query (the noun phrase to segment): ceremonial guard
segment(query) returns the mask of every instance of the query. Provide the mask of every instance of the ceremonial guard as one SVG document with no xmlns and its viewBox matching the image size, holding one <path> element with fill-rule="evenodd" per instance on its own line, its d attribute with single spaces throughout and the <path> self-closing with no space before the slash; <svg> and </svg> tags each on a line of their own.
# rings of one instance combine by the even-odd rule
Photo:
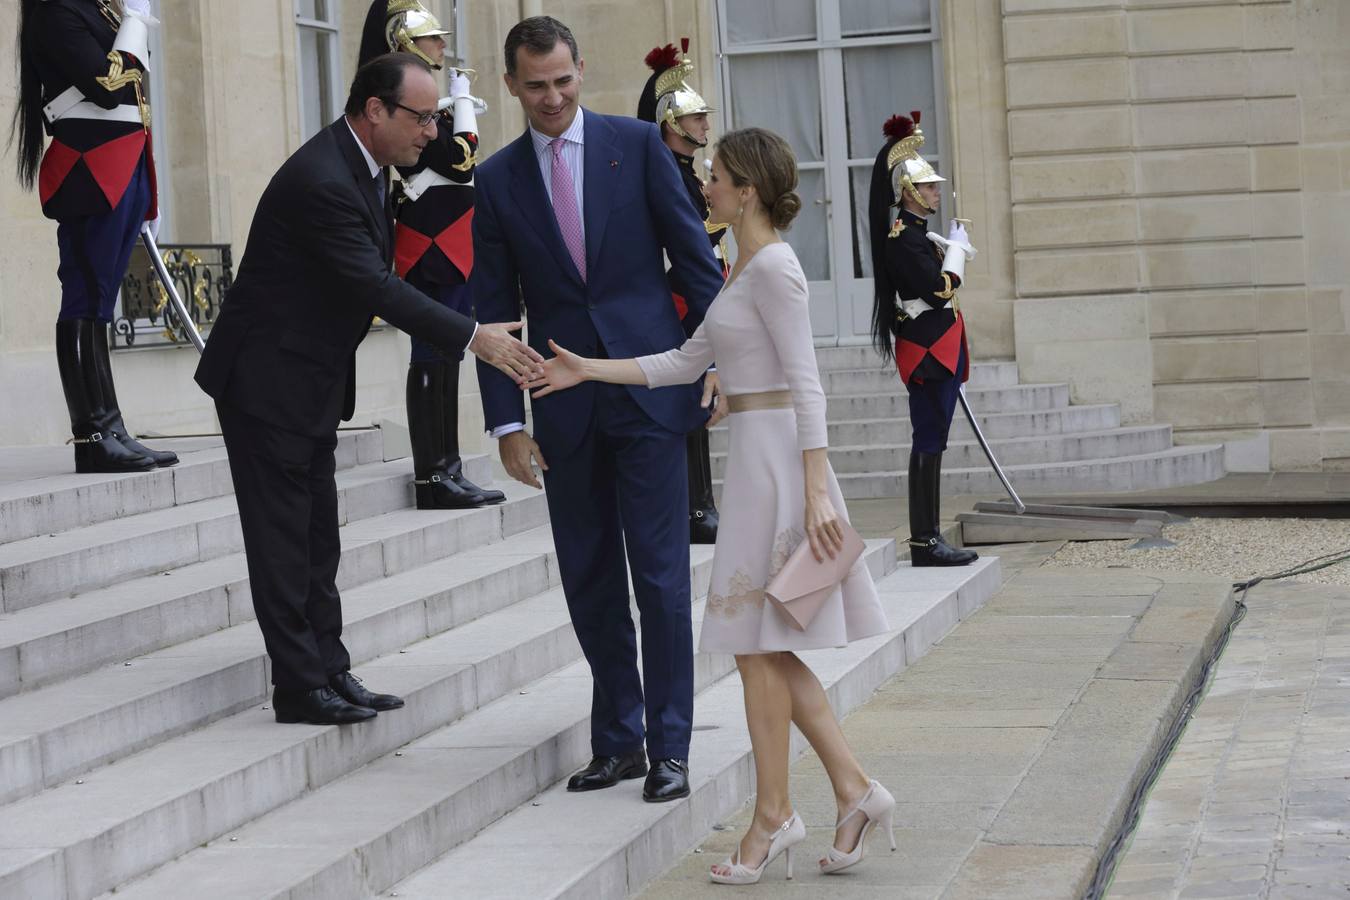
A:
<svg viewBox="0 0 1350 900">
<path fill-rule="evenodd" d="M 127 431 L 116 395 L 109 356 L 109 326 L 130 255 L 144 223 L 157 221 L 157 200 L 147 97 L 149 27 L 155 25 L 147 0 L 22 0 L 20 32 L 20 90 L 16 115 L 19 178 L 26 188 L 37 186 L 44 216 L 56 220 L 62 300 L 56 327 L 57 361 L 71 422 L 76 472 L 129 472 L 176 464 L 176 454 L 144 447 Z M 44 153 L 44 134 L 53 138 Z"/>
<path fill-rule="evenodd" d="M 437 139 L 427 145 L 415 167 L 397 168 L 401 179 L 395 190 L 395 269 L 402 278 L 445 306 L 470 317 L 473 313 L 467 282 L 473 263 L 471 228 L 474 206 L 474 172 L 478 142 L 476 119 L 482 103 L 469 96 L 469 79 L 463 71 L 450 69 L 449 97 L 443 99 L 437 122 Z M 448 359 L 434 347 L 413 337 L 406 387 L 406 404 L 413 458 L 417 509 L 471 508 L 504 501 L 504 493 L 473 484 L 463 473 L 458 440 L 458 389 L 461 358 Z M 447 30 L 416 0 L 374 0 L 366 18 L 358 65 L 389 51 L 412 53 L 437 70 L 443 69 Z"/>
<path fill-rule="evenodd" d="M 694 72 L 693 62 L 687 57 L 689 38 L 683 38 L 680 52 L 671 44 L 652 49 L 643 60 L 654 71 L 646 83 L 639 101 L 637 118 L 658 124 L 663 141 L 673 154 L 690 199 L 699 215 L 707 223 L 709 209 L 703 182 L 695 167 L 694 153 L 708 145 L 709 124 L 708 116 L 713 110 L 685 80 Z M 708 429 L 701 427 L 687 436 L 687 463 L 689 486 L 690 542 L 697 544 L 715 544 L 719 519 L 713 495 Z M 727 224 L 705 225 L 725 279 L 727 270 L 725 238 L 728 232 Z M 673 269 L 668 272 L 674 302 L 682 321 L 688 312 L 679 272 Z"/>
<path fill-rule="evenodd" d="M 978 557 L 974 552 L 952 547 L 943 540 L 940 529 L 941 462 L 962 383 L 968 378 L 969 361 L 963 320 L 957 297 L 967 259 L 975 254 L 962 221 L 954 220 L 947 239 L 929 231 L 928 217 L 937 213 L 943 179 L 918 152 L 924 141 L 917 110 L 909 118 L 894 115 L 883 128 L 887 141 L 876 158 L 870 186 L 869 221 L 875 290 L 873 339 L 882 356 L 895 361 L 901 380 L 907 386 L 913 435 L 908 477 L 911 560 L 914 566 L 953 566 L 970 564 Z"/>
</svg>

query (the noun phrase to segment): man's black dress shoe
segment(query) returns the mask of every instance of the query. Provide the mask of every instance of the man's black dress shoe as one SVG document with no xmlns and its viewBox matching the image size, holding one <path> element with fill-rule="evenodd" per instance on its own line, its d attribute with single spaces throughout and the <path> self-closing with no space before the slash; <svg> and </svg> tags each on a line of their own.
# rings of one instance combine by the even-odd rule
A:
<svg viewBox="0 0 1350 900">
<path fill-rule="evenodd" d="M 349 724 L 373 718 L 377 715 L 375 710 L 352 704 L 340 696 L 327 685 L 310 691 L 289 691 L 278 688 L 273 692 L 273 705 L 277 723 L 340 724 Z"/>
<path fill-rule="evenodd" d="M 638 750 L 630 753 L 614 756 L 595 756 L 588 765 L 570 778 L 567 787 L 568 792 L 583 792 L 608 788 L 623 780 L 638 778 L 648 773 L 644 750 Z"/>
<path fill-rule="evenodd" d="M 378 711 L 384 711 L 404 707 L 404 700 L 396 695 L 375 693 L 366 688 L 358 678 L 347 671 L 330 677 L 329 684 L 333 691 L 348 702 L 355 705 Z"/>
<path fill-rule="evenodd" d="M 644 784 L 643 799 L 648 802 L 665 802 L 689 796 L 688 766 L 687 761 L 678 759 L 661 759 L 653 762 Z"/>
</svg>

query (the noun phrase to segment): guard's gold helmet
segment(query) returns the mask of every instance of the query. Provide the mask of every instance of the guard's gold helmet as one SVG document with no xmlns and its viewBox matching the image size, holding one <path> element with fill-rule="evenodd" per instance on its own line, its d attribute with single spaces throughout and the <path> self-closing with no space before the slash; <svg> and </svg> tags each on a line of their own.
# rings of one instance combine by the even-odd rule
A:
<svg viewBox="0 0 1350 900">
<path fill-rule="evenodd" d="M 714 112 L 713 108 L 685 80 L 695 72 L 694 62 L 687 57 L 689 38 L 682 38 L 679 52 L 672 44 L 650 50 L 644 61 L 654 73 L 648 81 L 639 102 L 638 118 L 664 124 L 697 146 L 705 146 L 708 139 L 696 140 L 677 121 L 684 116 Z"/>
<path fill-rule="evenodd" d="M 887 137 L 896 140 L 888 154 L 886 164 L 890 173 L 895 203 L 899 205 L 903 196 L 907 194 L 922 208 L 930 212 L 934 211 L 922 198 L 914 185 L 946 181 L 918 152 L 925 140 L 919 125 L 920 111 L 911 111 L 911 118 L 897 115 L 887 121 L 883 129 Z"/>
</svg>

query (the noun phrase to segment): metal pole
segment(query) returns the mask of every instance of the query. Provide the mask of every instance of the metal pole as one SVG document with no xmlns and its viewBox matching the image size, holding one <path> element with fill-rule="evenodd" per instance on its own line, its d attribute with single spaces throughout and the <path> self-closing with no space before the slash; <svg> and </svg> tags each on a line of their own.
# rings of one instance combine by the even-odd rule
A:
<svg viewBox="0 0 1350 900">
<path fill-rule="evenodd" d="M 959 400 L 978 442 L 999 479 L 1012 500 L 1017 513 L 1022 514 L 1027 508 L 1015 490 L 996 458 L 988 442 L 983 434 L 979 424 L 967 400 L 963 384 L 959 391 Z"/>
<path fill-rule="evenodd" d="M 142 227 L 141 236 L 153 265 L 173 308 L 190 340 L 199 353 L 204 351 L 205 343 L 194 323 L 185 304 L 179 294 L 165 265 L 154 237 L 147 222 Z"/>
</svg>

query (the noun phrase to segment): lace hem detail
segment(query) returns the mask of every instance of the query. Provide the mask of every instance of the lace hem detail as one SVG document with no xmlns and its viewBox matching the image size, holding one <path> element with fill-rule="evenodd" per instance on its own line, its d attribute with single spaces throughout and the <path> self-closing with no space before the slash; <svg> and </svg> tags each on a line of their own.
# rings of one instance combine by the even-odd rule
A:
<svg viewBox="0 0 1350 900">
<path fill-rule="evenodd" d="M 725 595 L 710 590 L 705 611 L 710 615 L 732 618 L 763 607 L 765 587 L 783 567 L 792 553 L 805 537 L 800 529 L 790 528 L 776 535 L 770 556 L 768 577 L 763 584 L 757 585 L 743 569 L 736 569 L 728 580 Z"/>
</svg>

